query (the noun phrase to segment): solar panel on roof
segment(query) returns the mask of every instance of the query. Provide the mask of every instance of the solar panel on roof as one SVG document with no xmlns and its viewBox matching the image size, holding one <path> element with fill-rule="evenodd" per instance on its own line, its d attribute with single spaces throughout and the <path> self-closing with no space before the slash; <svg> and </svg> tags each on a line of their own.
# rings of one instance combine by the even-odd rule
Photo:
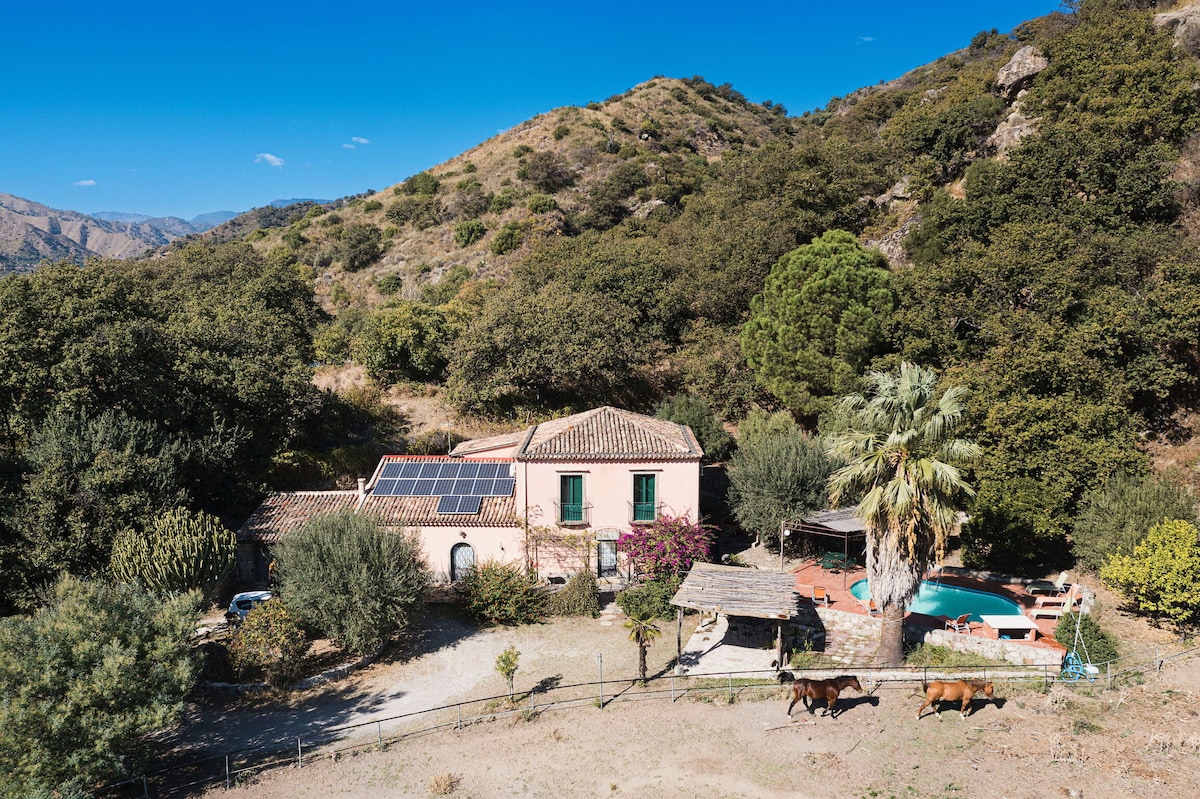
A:
<svg viewBox="0 0 1200 799">
<path fill-rule="evenodd" d="M 415 486 L 418 481 L 413 479 L 400 479 L 396 481 L 395 496 L 412 496 Z"/>
<path fill-rule="evenodd" d="M 380 476 L 381 479 L 393 479 L 399 477 L 402 466 L 402 464 L 396 463 L 388 463 L 382 468 Z"/>
<path fill-rule="evenodd" d="M 445 514 L 466 513 L 473 514 L 478 513 L 481 506 L 479 497 L 448 495 L 440 498 L 437 508 L 438 514 Z"/>
<path fill-rule="evenodd" d="M 381 496 L 389 496 L 394 495 L 396 480 L 381 480 L 383 479 L 377 481 L 374 490 L 374 494 Z"/>
<path fill-rule="evenodd" d="M 465 478 L 473 478 L 478 475 L 479 467 L 479 463 L 469 462 L 463 462 L 461 466 L 458 476 L 460 479 Z"/>
<path fill-rule="evenodd" d="M 452 479 L 438 479 L 432 482 L 434 483 L 432 494 L 440 496 L 445 495 L 455 494 L 454 487 L 456 481 Z"/>
<path fill-rule="evenodd" d="M 478 475 L 479 478 L 494 478 L 497 474 L 500 464 L 492 463 L 481 463 Z"/>
<path fill-rule="evenodd" d="M 472 487 L 470 491 L 466 492 L 468 495 L 483 496 L 491 495 L 491 490 L 494 483 L 494 479 L 477 479 L 472 481 Z"/>
<path fill-rule="evenodd" d="M 493 490 L 492 496 L 511 496 L 515 487 L 515 478 L 502 478 L 496 480 Z"/>
<path fill-rule="evenodd" d="M 430 480 L 417 480 L 410 496 L 429 496 L 433 495 L 433 489 L 434 481 Z"/>
<path fill-rule="evenodd" d="M 415 478 L 419 476 L 421 469 L 421 463 L 409 462 L 401 464 L 401 471 L 398 477 L 407 478 Z"/>
<path fill-rule="evenodd" d="M 423 479 L 429 479 L 439 477 L 441 464 L 439 463 L 422 463 L 420 472 L 418 476 Z"/>
<path fill-rule="evenodd" d="M 458 495 L 471 495 L 474 480 L 461 478 L 453 481 L 453 489 L 451 493 Z"/>
</svg>

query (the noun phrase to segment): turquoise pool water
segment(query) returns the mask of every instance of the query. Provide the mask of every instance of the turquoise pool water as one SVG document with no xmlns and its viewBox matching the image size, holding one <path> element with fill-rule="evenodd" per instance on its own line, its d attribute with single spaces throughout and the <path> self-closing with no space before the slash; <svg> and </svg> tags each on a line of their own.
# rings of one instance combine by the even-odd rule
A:
<svg viewBox="0 0 1200 799">
<path fill-rule="evenodd" d="M 906 610 L 933 616 L 948 616 L 954 618 L 966 613 L 971 613 L 970 621 L 980 622 L 980 614 L 1018 615 L 1022 612 L 1019 604 L 1000 596 L 972 589 L 927 581 L 923 581 L 917 595 Z M 852 595 L 859 599 L 867 599 L 870 595 L 866 579 L 855 582 L 850 588 Z"/>
</svg>

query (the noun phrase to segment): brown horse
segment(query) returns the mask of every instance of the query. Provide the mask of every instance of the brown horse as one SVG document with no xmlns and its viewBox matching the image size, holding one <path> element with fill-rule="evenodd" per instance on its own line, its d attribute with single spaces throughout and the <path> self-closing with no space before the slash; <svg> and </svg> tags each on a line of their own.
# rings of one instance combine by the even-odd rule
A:
<svg viewBox="0 0 1200 799">
<path fill-rule="evenodd" d="M 994 699 L 993 688 L 993 683 L 980 680 L 973 679 L 956 681 L 933 681 L 927 684 L 922 681 L 922 689 L 927 697 L 916 713 L 919 720 L 924 707 L 933 706 L 939 721 L 941 717 L 937 702 L 945 701 L 952 702 L 961 702 L 960 717 L 965 719 L 973 710 L 973 699 L 976 693 L 982 691 L 988 699 Z"/>
<path fill-rule="evenodd" d="M 803 705 L 812 715 L 815 711 L 815 700 L 825 700 L 827 708 L 822 712 L 822 716 L 829 714 L 831 718 L 836 716 L 836 705 L 840 692 L 848 687 L 853 688 L 861 693 L 863 690 L 856 676 L 842 675 L 831 679 L 819 680 L 803 678 L 797 679 L 793 684 L 793 698 L 787 710 L 789 717 L 796 702 L 803 700 Z M 813 700 L 810 706 L 809 699 Z"/>
</svg>

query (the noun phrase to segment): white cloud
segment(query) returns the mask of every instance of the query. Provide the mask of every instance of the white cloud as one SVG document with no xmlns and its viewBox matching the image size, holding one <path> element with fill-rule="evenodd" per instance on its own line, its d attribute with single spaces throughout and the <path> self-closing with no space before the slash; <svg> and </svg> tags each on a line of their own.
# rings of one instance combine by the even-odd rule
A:
<svg viewBox="0 0 1200 799">
<path fill-rule="evenodd" d="M 356 149 L 356 144 L 344 143 L 340 146 L 344 149 L 347 149 L 351 150 Z"/>
<path fill-rule="evenodd" d="M 255 158 L 255 163 L 262 163 L 264 162 L 273 167 L 278 168 L 282 168 L 284 165 L 284 159 L 269 153 L 258 153 Z"/>
<path fill-rule="evenodd" d="M 90 179 L 84 179 L 75 182 L 73 185 L 83 187 L 91 187 L 97 185 L 97 181 Z"/>
<path fill-rule="evenodd" d="M 355 136 L 351 137 L 351 141 L 356 144 L 364 144 L 362 145 L 370 144 L 370 142 L 367 138 Z"/>
<path fill-rule="evenodd" d="M 875 37 L 871 36 L 860 36 L 857 43 L 870 43 L 875 41 Z"/>
</svg>

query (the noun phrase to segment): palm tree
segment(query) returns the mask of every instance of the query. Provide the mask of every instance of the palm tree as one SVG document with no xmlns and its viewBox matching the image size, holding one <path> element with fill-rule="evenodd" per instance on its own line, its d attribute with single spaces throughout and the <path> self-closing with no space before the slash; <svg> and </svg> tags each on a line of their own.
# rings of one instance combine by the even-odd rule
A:
<svg viewBox="0 0 1200 799">
<path fill-rule="evenodd" d="M 661 635 L 661 630 L 653 623 L 656 619 L 653 613 L 643 611 L 633 614 L 623 625 L 630 630 L 629 639 L 637 644 L 639 648 L 639 672 L 641 684 L 645 684 L 647 669 L 647 651 L 652 641 Z"/>
<path fill-rule="evenodd" d="M 881 610 L 883 623 L 877 658 L 883 666 L 897 666 L 903 662 L 903 616 L 934 556 L 942 559 L 948 534 L 956 524 L 961 498 L 974 496 L 959 469 L 977 462 L 982 451 L 977 444 L 954 436 L 963 414 L 964 387 L 951 387 L 936 397 L 936 372 L 903 362 L 897 373 L 871 372 L 865 379 L 870 397 L 857 394 L 846 397 L 840 403 L 848 428 L 833 437 L 830 453 L 848 461 L 830 477 L 830 499 L 836 507 L 844 500 L 856 501 L 867 531 L 867 571 L 872 597 Z"/>
</svg>

